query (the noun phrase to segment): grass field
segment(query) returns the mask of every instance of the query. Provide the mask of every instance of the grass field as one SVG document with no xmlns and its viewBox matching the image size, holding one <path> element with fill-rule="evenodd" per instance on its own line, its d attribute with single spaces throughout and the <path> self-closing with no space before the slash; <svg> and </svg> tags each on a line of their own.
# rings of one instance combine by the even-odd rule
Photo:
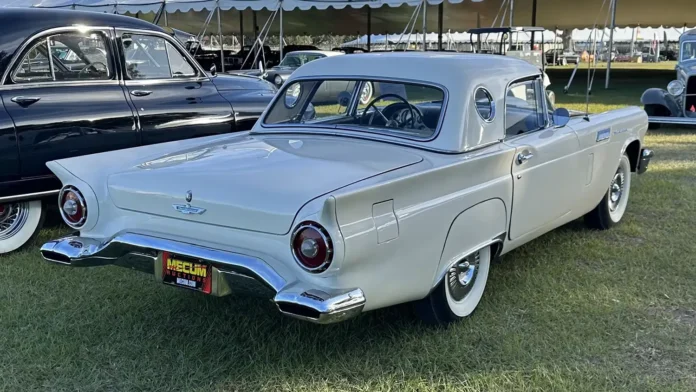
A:
<svg viewBox="0 0 696 392">
<path fill-rule="evenodd" d="M 0 389 L 10 391 L 38 390 L 279 391 L 618 391 L 696 391 L 696 216 L 696 133 L 687 128 L 651 132 L 645 141 L 657 154 L 647 174 L 634 178 L 628 210 L 621 224 L 608 232 L 587 231 L 581 221 L 574 222 L 513 251 L 493 267 L 482 303 L 473 317 L 444 329 L 431 329 L 417 323 L 406 306 L 376 311 L 338 325 L 317 326 L 279 316 L 271 303 L 249 298 L 211 298 L 153 283 L 151 276 L 118 268 L 68 269 L 42 262 L 36 246 L 66 230 L 55 224 L 44 230 L 31 249 L 0 259 Z M 598 73 L 590 108 L 593 112 L 638 103 L 645 87 L 666 85 L 674 72 L 637 69 L 615 70 L 611 91 L 603 90 L 603 74 Z M 581 73 L 567 96 L 560 92 L 569 75 L 568 70 L 549 69 L 559 105 L 583 110 L 585 76 Z"/>
</svg>

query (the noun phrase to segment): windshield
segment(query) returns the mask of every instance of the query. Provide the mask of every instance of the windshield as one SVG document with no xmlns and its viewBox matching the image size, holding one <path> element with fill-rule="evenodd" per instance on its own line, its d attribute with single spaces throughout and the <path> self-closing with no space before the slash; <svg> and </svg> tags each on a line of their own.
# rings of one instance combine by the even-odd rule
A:
<svg viewBox="0 0 696 392">
<path fill-rule="evenodd" d="M 681 51 L 681 61 L 696 59 L 696 41 L 687 41 L 683 43 Z"/>
<path fill-rule="evenodd" d="M 319 129 L 334 128 L 386 134 L 392 136 L 414 139 L 429 139 L 434 136 L 439 126 L 443 109 L 444 92 L 439 88 L 431 86 L 411 83 L 371 80 L 304 80 L 291 83 L 284 88 L 264 119 L 263 125 L 287 125 L 302 124 L 306 127 L 315 127 Z"/>
<path fill-rule="evenodd" d="M 279 66 L 286 67 L 298 68 L 302 65 L 314 60 L 325 57 L 326 56 L 322 54 L 310 53 L 295 53 L 289 54 L 280 62 Z"/>
</svg>

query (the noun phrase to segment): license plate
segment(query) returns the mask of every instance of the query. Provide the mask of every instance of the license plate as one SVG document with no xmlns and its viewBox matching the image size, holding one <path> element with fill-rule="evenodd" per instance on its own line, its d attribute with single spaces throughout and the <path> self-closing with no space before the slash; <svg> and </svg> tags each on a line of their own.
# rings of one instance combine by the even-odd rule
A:
<svg viewBox="0 0 696 392">
<path fill-rule="evenodd" d="M 162 252 L 163 268 L 163 283 L 175 286 L 203 292 L 209 294 L 211 293 L 212 282 L 210 265 L 199 260 L 173 254 L 166 252 Z"/>
</svg>

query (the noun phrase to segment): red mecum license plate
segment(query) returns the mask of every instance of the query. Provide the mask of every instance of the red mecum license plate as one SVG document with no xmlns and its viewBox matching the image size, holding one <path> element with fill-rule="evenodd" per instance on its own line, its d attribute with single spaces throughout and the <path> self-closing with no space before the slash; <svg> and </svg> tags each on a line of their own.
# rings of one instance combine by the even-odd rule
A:
<svg viewBox="0 0 696 392">
<path fill-rule="evenodd" d="M 210 265 L 199 260 L 173 254 L 166 252 L 162 252 L 163 270 L 163 283 L 203 292 L 209 294 L 211 293 L 212 282 Z"/>
</svg>

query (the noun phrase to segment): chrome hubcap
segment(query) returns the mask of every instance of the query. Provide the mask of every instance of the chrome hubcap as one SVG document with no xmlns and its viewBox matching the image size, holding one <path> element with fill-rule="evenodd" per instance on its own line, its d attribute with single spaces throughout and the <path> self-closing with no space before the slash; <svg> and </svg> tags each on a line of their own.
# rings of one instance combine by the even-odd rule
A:
<svg viewBox="0 0 696 392">
<path fill-rule="evenodd" d="M 480 261 L 480 254 L 477 250 L 477 252 L 465 258 L 448 269 L 448 283 L 450 295 L 455 301 L 459 301 L 465 298 L 467 294 L 471 291 L 478 274 Z"/>
<path fill-rule="evenodd" d="M 17 234 L 22 228 L 28 219 L 29 211 L 25 203 L 16 203 L 12 204 L 0 205 L 0 241 L 10 238 Z"/>
<path fill-rule="evenodd" d="M 624 191 L 625 177 L 624 173 L 619 169 L 615 175 L 610 186 L 609 193 L 609 205 L 610 211 L 614 211 L 618 208 Z"/>
</svg>

